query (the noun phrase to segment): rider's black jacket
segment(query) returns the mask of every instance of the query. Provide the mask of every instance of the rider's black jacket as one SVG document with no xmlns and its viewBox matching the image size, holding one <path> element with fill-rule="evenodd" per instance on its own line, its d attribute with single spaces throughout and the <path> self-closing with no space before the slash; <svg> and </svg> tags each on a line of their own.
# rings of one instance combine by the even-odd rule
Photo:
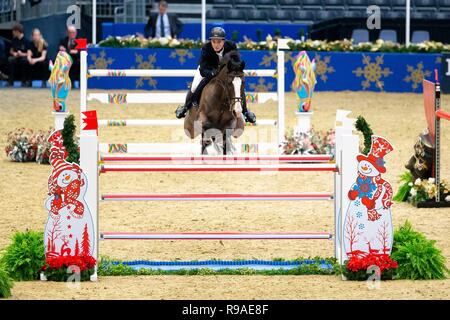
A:
<svg viewBox="0 0 450 320">
<path fill-rule="evenodd" d="M 201 49 L 201 56 L 199 61 L 200 71 L 201 76 L 209 78 L 215 75 L 214 72 L 217 72 L 219 65 L 219 57 L 213 48 L 211 42 L 207 42 Z M 229 52 L 237 49 L 236 45 L 233 41 L 229 40 L 225 40 L 223 51 L 223 56 Z"/>
</svg>

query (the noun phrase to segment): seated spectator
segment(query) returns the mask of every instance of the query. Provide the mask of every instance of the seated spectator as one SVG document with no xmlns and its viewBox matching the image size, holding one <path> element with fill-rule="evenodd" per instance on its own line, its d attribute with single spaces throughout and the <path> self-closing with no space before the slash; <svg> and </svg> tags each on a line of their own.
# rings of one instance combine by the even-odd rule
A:
<svg viewBox="0 0 450 320">
<path fill-rule="evenodd" d="M 178 18 L 176 14 L 167 13 L 168 3 L 165 1 L 160 1 L 158 7 L 159 5 L 159 13 L 152 13 L 145 27 L 144 36 L 147 37 L 158 38 L 171 36 L 173 38 L 177 38 L 180 33 L 181 33 L 183 24 Z"/>
<path fill-rule="evenodd" d="M 21 80 L 23 86 L 29 86 L 32 84 L 26 81 L 28 77 L 27 73 L 28 71 L 27 51 L 29 47 L 29 41 L 25 38 L 24 33 L 23 26 L 20 24 L 15 24 L 12 29 L 13 38 L 11 44 L 10 55 L 8 59 L 9 75 L 9 85 L 12 86 L 14 80 L 19 79 Z"/>
<path fill-rule="evenodd" d="M 32 33 L 32 40 L 29 47 L 27 54 L 28 54 L 27 59 L 30 66 L 29 71 L 30 76 L 29 76 L 28 80 L 42 80 L 44 88 L 49 75 L 48 63 L 47 54 L 47 48 L 48 46 L 46 42 L 43 38 L 39 29 L 34 29 Z"/>
<path fill-rule="evenodd" d="M 0 38 L 0 80 L 8 80 L 8 76 L 5 74 L 6 70 L 7 63 L 6 46 L 4 39 L 1 36 Z"/>
<path fill-rule="evenodd" d="M 59 48 L 60 51 L 64 51 L 69 53 L 72 58 L 73 62 L 70 71 L 69 76 L 71 80 L 73 85 L 75 80 L 79 81 L 80 75 L 80 55 L 79 51 L 75 48 L 76 46 L 75 39 L 77 39 L 77 29 L 73 26 L 69 26 L 67 29 L 67 36 L 60 41 Z"/>
</svg>

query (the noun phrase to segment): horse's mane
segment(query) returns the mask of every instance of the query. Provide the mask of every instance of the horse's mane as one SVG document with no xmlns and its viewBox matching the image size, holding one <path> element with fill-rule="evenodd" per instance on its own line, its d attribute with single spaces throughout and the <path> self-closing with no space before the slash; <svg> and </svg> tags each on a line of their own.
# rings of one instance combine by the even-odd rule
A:
<svg viewBox="0 0 450 320">
<path fill-rule="evenodd" d="M 239 52 L 237 50 L 233 50 L 224 55 L 220 61 L 219 66 L 219 70 L 222 70 L 223 67 L 227 65 L 229 61 L 232 61 L 233 64 L 237 64 L 241 62 L 241 60 Z"/>
</svg>

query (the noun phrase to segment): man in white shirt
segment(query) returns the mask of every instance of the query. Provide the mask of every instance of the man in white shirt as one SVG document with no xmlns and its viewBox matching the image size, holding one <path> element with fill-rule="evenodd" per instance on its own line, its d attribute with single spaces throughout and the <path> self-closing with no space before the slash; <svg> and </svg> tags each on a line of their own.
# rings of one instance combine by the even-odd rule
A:
<svg viewBox="0 0 450 320">
<path fill-rule="evenodd" d="M 159 8 L 159 13 L 155 13 L 151 14 L 147 23 L 144 33 L 145 37 L 159 38 L 164 37 L 169 37 L 176 38 L 181 33 L 182 27 L 182 23 L 175 14 L 171 14 L 167 12 L 168 7 L 168 3 L 165 1 L 160 1 L 158 6 Z"/>
</svg>

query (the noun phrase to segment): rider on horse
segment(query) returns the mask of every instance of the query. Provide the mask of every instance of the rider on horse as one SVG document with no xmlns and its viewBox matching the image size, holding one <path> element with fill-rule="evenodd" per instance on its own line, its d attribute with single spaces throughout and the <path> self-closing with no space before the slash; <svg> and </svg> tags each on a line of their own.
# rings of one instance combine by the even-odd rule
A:
<svg viewBox="0 0 450 320">
<path fill-rule="evenodd" d="M 201 50 L 201 57 L 199 63 L 199 67 L 196 72 L 190 89 L 187 94 L 185 104 L 181 106 L 179 106 L 175 112 L 177 118 L 183 118 L 191 107 L 191 106 L 198 107 L 202 90 L 208 84 L 210 80 L 218 74 L 219 70 L 219 63 L 221 58 L 230 51 L 237 50 L 236 44 L 233 41 L 225 40 L 226 36 L 225 30 L 220 27 L 215 27 L 211 30 L 209 39 L 212 40 L 204 45 Z M 242 97 L 242 112 L 246 121 L 252 123 L 256 123 L 256 117 L 254 113 L 247 109 L 245 94 Z"/>
</svg>

